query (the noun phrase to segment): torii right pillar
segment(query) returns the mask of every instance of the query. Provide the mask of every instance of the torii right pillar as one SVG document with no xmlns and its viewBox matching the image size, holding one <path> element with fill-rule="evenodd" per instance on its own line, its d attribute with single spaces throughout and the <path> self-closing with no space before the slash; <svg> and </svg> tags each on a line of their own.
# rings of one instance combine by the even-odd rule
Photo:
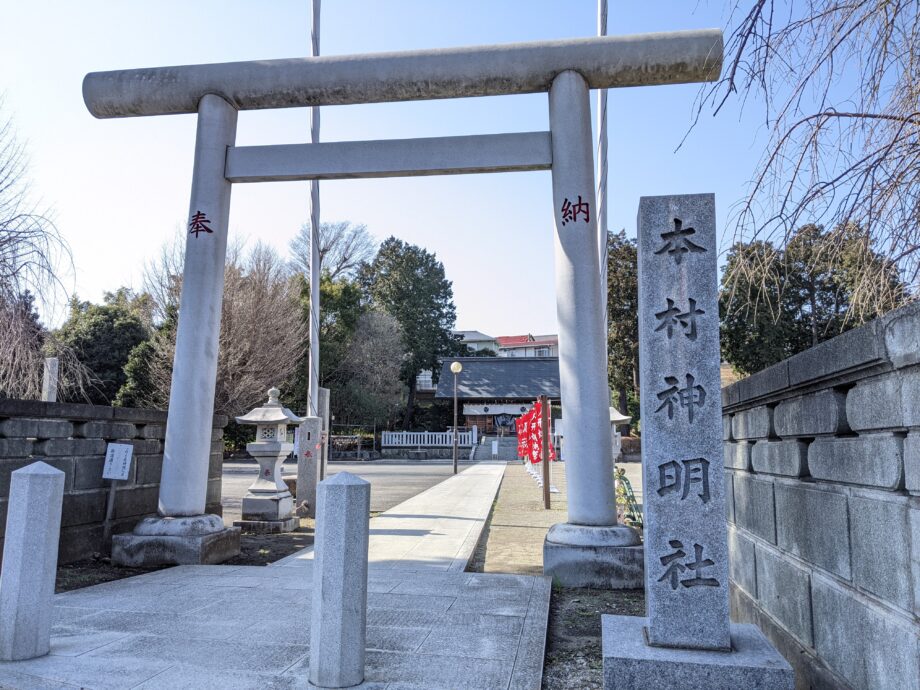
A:
<svg viewBox="0 0 920 690">
<path fill-rule="evenodd" d="M 555 78 L 549 93 L 549 114 L 552 143 L 552 177 L 555 229 L 555 274 L 559 336 L 560 391 L 565 430 L 568 521 L 552 526 L 544 542 L 544 572 L 565 586 L 610 589 L 641 588 L 644 582 L 643 553 L 640 537 L 634 529 L 617 523 L 607 377 L 606 336 L 601 306 L 601 289 L 597 236 L 593 148 L 588 84 L 577 71 L 564 71 Z"/>
</svg>

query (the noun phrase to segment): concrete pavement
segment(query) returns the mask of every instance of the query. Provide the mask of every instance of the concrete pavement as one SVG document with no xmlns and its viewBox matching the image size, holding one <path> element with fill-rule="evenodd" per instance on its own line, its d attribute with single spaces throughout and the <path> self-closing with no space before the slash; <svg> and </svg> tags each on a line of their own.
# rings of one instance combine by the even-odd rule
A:
<svg viewBox="0 0 920 690">
<path fill-rule="evenodd" d="M 0 664 L 0 687 L 37 688 L 274 688 L 308 688 L 312 571 L 311 549 L 269 566 L 182 566 L 56 595 L 51 655 L 27 661 Z M 536 689 L 540 688 L 550 596 L 549 578 L 463 572 L 501 482 L 504 464 L 482 464 L 472 467 L 371 520 L 366 681 L 361 687 L 378 690 Z"/>
<path fill-rule="evenodd" d="M 369 565 L 380 568 L 422 569 L 459 572 L 464 570 L 477 542 L 483 526 L 488 517 L 505 469 L 505 462 L 484 463 L 474 465 L 370 520 Z M 301 565 L 313 558 L 313 546 L 276 562 L 273 566 L 287 567 Z"/>
<path fill-rule="evenodd" d="M 346 463 L 334 462 L 328 465 L 329 476 L 341 471 L 348 471 L 372 484 L 371 511 L 375 513 L 385 511 L 453 475 L 450 460 L 440 463 L 404 461 L 379 461 Z M 241 500 L 258 473 L 258 465 L 253 462 L 225 462 L 223 466 L 222 489 L 222 501 L 225 524 L 231 525 L 233 521 L 241 519 Z M 286 463 L 283 467 L 284 477 L 296 477 L 296 463 Z M 470 465 L 462 464 L 461 471 Z"/>
</svg>

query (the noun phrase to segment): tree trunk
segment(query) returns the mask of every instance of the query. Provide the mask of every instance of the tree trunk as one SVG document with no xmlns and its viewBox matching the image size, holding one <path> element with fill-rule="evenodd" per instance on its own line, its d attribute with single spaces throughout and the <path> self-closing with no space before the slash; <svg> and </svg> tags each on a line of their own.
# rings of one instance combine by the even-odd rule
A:
<svg viewBox="0 0 920 690">
<path fill-rule="evenodd" d="M 811 310 L 812 347 L 816 346 L 818 343 L 817 311 L 815 290 L 813 286 L 809 290 L 809 302 Z"/>
<path fill-rule="evenodd" d="M 628 395 L 625 388 L 620 388 L 618 391 L 618 410 L 623 414 L 628 414 L 627 410 L 628 404 Z M 629 434 L 630 428 L 630 424 L 623 424 L 618 429 L 619 433 L 624 436 Z"/>
<path fill-rule="evenodd" d="M 414 410 L 416 387 L 416 376 L 413 376 L 410 382 L 405 416 L 403 422 L 403 430 L 407 432 L 410 428 Z"/>
<path fill-rule="evenodd" d="M 633 388 L 634 391 L 640 391 L 639 362 L 638 348 L 636 347 L 633 352 L 632 370 Z"/>
</svg>

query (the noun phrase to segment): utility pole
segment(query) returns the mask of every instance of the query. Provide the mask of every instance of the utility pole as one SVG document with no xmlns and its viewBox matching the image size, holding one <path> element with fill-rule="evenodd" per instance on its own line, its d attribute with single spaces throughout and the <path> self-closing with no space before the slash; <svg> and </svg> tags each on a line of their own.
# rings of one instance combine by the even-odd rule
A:
<svg viewBox="0 0 920 690">
<path fill-rule="evenodd" d="M 309 416 L 319 416 L 319 403 L 318 398 L 320 367 L 319 329 L 320 309 L 320 286 L 321 278 L 319 240 L 320 210 L 319 181 L 315 179 L 310 181 L 310 199 L 309 203 L 311 232 L 310 251 L 310 309 L 309 338 L 310 345 L 308 390 L 309 394 Z M 312 0 L 311 56 L 318 57 L 320 48 L 320 10 L 321 0 Z M 310 125 L 311 143 L 319 143 L 320 117 L 319 106 L 312 106 L 310 110 Z"/>
</svg>

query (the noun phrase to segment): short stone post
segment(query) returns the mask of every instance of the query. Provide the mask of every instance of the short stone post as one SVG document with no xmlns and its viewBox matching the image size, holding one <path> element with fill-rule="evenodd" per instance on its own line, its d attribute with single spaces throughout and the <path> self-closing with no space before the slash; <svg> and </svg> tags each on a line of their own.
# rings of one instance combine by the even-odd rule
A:
<svg viewBox="0 0 920 690">
<path fill-rule="evenodd" d="M 729 623 L 729 572 L 723 472 L 717 253 L 714 195 L 706 194 L 678 196 L 644 197 L 640 200 L 638 238 L 640 393 L 643 444 L 646 601 L 647 619 L 605 615 L 602 620 L 605 689 L 627 690 L 649 687 L 724 687 L 793 688 L 792 670 L 755 626 Z"/>
<path fill-rule="evenodd" d="M 323 451 L 322 440 L 322 419 L 316 416 L 304 418 L 299 427 L 299 446 L 297 450 L 296 504 L 298 515 L 316 518 L 316 508 L 317 488 Z"/>
<path fill-rule="evenodd" d="M 330 393 L 330 389 L 320 387 L 318 390 L 318 415 L 322 421 L 321 435 L 322 449 L 321 460 L 319 464 L 319 481 L 325 480 L 327 471 L 329 455 L 329 445 L 332 432 L 331 430 Z"/>
<path fill-rule="evenodd" d="M 320 687 L 337 688 L 349 687 L 361 683 L 364 677 L 366 634 L 370 483 L 346 472 L 340 472 L 318 484 L 317 524 L 314 553 L 309 678 L 312 684 Z"/>
<path fill-rule="evenodd" d="M 65 473 L 42 462 L 38 462 L 12 472 L 0 581 L 0 661 L 24 660 L 45 655 L 50 651 L 50 637 L 62 507 Z"/>
<path fill-rule="evenodd" d="M 42 395 L 41 400 L 47 402 L 57 402 L 59 374 L 59 359 L 56 357 L 50 357 L 44 359 L 44 365 L 42 391 Z"/>
</svg>

